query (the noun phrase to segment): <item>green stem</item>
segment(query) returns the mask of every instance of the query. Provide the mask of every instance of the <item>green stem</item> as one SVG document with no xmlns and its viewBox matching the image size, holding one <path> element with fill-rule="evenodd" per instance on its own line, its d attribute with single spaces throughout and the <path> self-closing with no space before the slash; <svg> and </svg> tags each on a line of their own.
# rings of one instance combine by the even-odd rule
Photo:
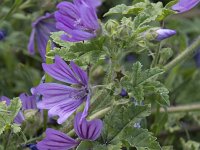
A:
<svg viewBox="0 0 200 150">
<path fill-rule="evenodd" d="M 194 104 L 190 105 L 186 105 L 171 107 L 167 108 L 166 110 L 162 108 L 160 108 L 160 113 L 168 112 L 169 113 L 174 113 L 189 112 L 200 111 L 200 104 Z M 153 110 L 152 113 L 155 113 L 153 114 L 157 113 L 157 110 Z"/>
<path fill-rule="evenodd" d="M 43 130 L 45 131 L 47 127 L 48 115 L 48 110 L 43 110 L 43 125 L 44 123 Z M 51 41 L 48 41 L 46 49 L 46 55 L 51 49 Z M 45 74 L 45 78 L 46 82 L 51 82 L 52 80 L 52 78 L 47 74 Z M 52 64 L 53 62 L 53 60 L 47 57 L 46 58 L 46 64 Z"/>
<path fill-rule="evenodd" d="M 11 136 L 11 130 L 9 128 L 8 134 L 8 138 L 7 138 L 5 143 L 4 150 L 7 150 L 7 148 L 9 144 Z"/>
<path fill-rule="evenodd" d="M 160 43 L 156 51 L 154 59 L 153 59 L 151 67 L 155 67 L 157 64 L 159 58 L 160 50 L 162 46 L 161 43 Z"/>
<path fill-rule="evenodd" d="M 197 49 L 200 45 L 200 36 L 198 37 L 197 38 L 188 48 L 187 48 L 179 55 L 165 66 L 164 67 L 165 70 L 167 71 L 174 67 L 175 66 L 180 63 L 184 60 L 185 60 L 191 56 L 192 56 L 192 55 Z"/>
</svg>

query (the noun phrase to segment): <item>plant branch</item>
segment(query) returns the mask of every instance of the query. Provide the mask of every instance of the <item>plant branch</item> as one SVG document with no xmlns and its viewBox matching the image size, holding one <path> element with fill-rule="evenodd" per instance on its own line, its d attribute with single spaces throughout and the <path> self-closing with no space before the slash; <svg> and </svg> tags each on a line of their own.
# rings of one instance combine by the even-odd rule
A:
<svg viewBox="0 0 200 150">
<path fill-rule="evenodd" d="M 176 106 L 170 107 L 165 110 L 166 109 L 160 108 L 160 112 L 163 113 L 165 112 L 172 113 L 187 112 L 196 111 L 200 111 L 200 104 L 191 104 L 193 105 L 188 105 Z M 153 110 L 152 113 L 154 114 L 158 111 L 155 110 Z"/>
<path fill-rule="evenodd" d="M 48 115 L 48 110 L 43 110 L 43 124 L 44 122 L 43 130 L 45 131 L 47 127 Z M 48 41 L 46 49 L 46 55 L 51 49 L 51 41 Z M 45 78 L 46 82 L 51 82 L 52 80 L 52 78 L 47 74 L 45 74 Z M 48 64 L 52 64 L 53 62 L 53 60 L 47 57 L 46 58 L 46 63 Z"/>
<path fill-rule="evenodd" d="M 175 66 L 180 63 L 184 60 L 185 60 L 191 56 L 197 49 L 200 45 L 200 36 L 198 36 L 196 40 L 187 48 L 179 55 L 174 59 L 166 65 L 164 67 L 165 70 L 167 71 L 174 67 Z"/>
</svg>

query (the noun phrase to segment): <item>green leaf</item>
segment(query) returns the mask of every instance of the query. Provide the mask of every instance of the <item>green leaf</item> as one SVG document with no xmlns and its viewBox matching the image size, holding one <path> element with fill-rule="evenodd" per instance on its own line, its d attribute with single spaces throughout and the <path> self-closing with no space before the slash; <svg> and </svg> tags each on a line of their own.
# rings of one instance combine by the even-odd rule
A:
<svg viewBox="0 0 200 150">
<path fill-rule="evenodd" d="M 126 127 L 121 133 L 119 137 L 122 140 L 126 141 L 131 145 L 129 146 L 136 147 L 138 149 L 156 150 L 162 149 L 161 148 L 159 144 L 156 140 L 156 137 L 153 136 L 152 133 L 148 132 L 148 130 L 140 128 Z"/>
<path fill-rule="evenodd" d="M 2 134 L 6 128 L 7 129 L 8 129 L 12 127 L 13 124 L 13 127 L 15 128 L 13 128 L 16 132 L 20 129 L 17 129 L 17 128 L 13 123 L 12 125 L 14 119 L 18 113 L 21 107 L 21 102 L 19 98 L 15 98 L 11 100 L 10 105 L 7 106 L 5 102 L 5 101 L 0 102 L 0 110 L 2 110 L 4 111 L 1 111 L 0 116 L 0 134 Z"/>
<path fill-rule="evenodd" d="M 52 32 L 50 37 L 54 40 L 52 41 L 59 45 L 68 49 L 73 45 L 75 44 L 73 42 L 69 42 L 62 40 L 61 39 L 61 35 L 65 34 L 65 32 L 64 31 L 61 31 L 57 32 Z"/>
<path fill-rule="evenodd" d="M 19 133 L 21 130 L 21 128 L 19 124 L 14 124 L 16 123 L 12 124 L 11 126 L 13 133 Z"/>
<path fill-rule="evenodd" d="M 121 150 L 122 146 L 122 143 L 119 141 L 115 142 L 117 143 L 111 144 L 97 145 L 96 144 L 93 148 L 93 150 Z"/>
<path fill-rule="evenodd" d="M 169 95 L 169 92 L 167 88 L 161 83 L 158 81 L 149 81 L 151 82 L 147 82 L 144 86 L 144 88 L 146 92 L 150 92 L 154 94 L 152 95 L 155 95 L 154 100 L 156 100 L 160 105 L 169 106 L 170 104 L 169 97 L 168 93 Z"/>
<path fill-rule="evenodd" d="M 128 6 L 124 5 L 126 4 L 121 4 L 119 5 L 118 5 L 112 8 L 105 14 L 104 13 L 104 17 L 109 15 L 116 14 L 121 14 L 128 9 Z"/>
<path fill-rule="evenodd" d="M 136 62 L 133 66 L 131 71 L 132 72 L 127 74 L 127 78 L 123 78 L 127 80 L 123 80 L 122 83 L 123 87 L 127 87 L 126 88 L 130 94 L 129 94 L 130 96 L 135 98 L 137 101 L 141 101 L 144 100 L 145 95 L 144 88 L 145 90 L 145 86 L 150 86 L 155 87 L 150 83 L 153 82 L 159 75 L 163 73 L 163 70 L 159 68 L 151 68 L 143 71 L 142 68 L 142 66 L 140 62 Z M 160 86 L 160 89 L 159 87 L 155 89 L 156 93 L 160 93 L 160 95 L 163 99 L 166 98 L 167 100 L 166 94 L 168 94 L 166 90 L 166 88 Z M 149 84 L 146 85 L 147 81 Z M 153 84 L 155 84 L 155 83 L 151 83 Z M 157 83 L 156 86 L 158 86 Z"/>
<path fill-rule="evenodd" d="M 148 70 L 142 71 L 142 66 L 140 62 L 136 62 L 133 66 L 132 73 L 132 81 L 134 82 L 132 82 L 134 86 L 140 85 L 143 84 L 148 81 L 152 79 L 153 78 L 158 77 L 159 75 L 163 73 L 163 70 L 159 68 L 155 67 L 157 68 L 146 69 Z"/>
<path fill-rule="evenodd" d="M 76 149 L 77 150 L 88 150 L 92 148 L 93 146 L 93 142 L 89 141 L 82 141 L 78 146 Z"/>
<path fill-rule="evenodd" d="M 150 115 L 150 107 L 149 105 L 141 106 L 134 106 L 134 104 L 129 104 L 131 105 L 122 105 L 116 106 L 106 117 L 105 115 L 104 124 L 104 128 L 102 134 L 104 141 L 108 142 L 108 143 L 119 135 L 119 133 L 123 131 L 123 129 L 127 126 L 132 125 L 140 120 L 145 117 L 149 115 Z"/>
</svg>

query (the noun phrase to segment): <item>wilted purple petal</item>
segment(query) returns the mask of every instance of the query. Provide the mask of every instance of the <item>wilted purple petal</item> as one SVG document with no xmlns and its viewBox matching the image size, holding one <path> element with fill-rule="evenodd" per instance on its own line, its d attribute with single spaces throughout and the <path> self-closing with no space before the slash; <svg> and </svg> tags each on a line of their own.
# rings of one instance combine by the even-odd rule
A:
<svg viewBox="0 0 200 150">
<path fill-rule="evenodd" d="M 71 84 L 78 84 L 80 83 L 76 77 L 73 72 L 69 67 L 59 56 L 55 56 L 55 63 L 53 64 L 46 64 L 44 63 L 42 64 L 44 71 L 54 78 L 60 81 L 61 81 Z"/>
<path fill-rule="evenodd" d="M 46 131 L 46 138 L 41 141 L 37 143 L 37 148 L 40 150 L 67 150 L 75 147 L 80 143 L 78 142 L 65 134 L 57 130 L 56 130 L 49 128 Z"/>
<path fill-rule="evenodd" d="M 14 120 L 15 123 L 17 124 L 21 124 L 25 119 L 23 114 L 22 111 L 19 111 L 17 115 Z"/>
<path fill-rule="evenodd" d="M 102 121 L 99 119 L 95 119 L 91 121 L 88 121 L 84 118 L 80 123 L 80 121 L 82 114 L 83 113 L 79 113 L 75 116 L 74 123 L 74 129 L 76 133 L 81 139 L 90 140 L 94 141 L 95 140 L 100 136 L 103 125 Z"/>
<path fill-rule="evenodd" d="M 22 111 L 19 111 L 14 120 L 15 123 L 17 124 L 21 124 L 25 119 L 23 115 Z M 1 96 L 0 99 L 0 103 L 2 101 L 6 101 L 6 105 L 10 105 L 10 101 L 11 101 L 8 97 L 4 96 Z"/>
<path fill-rule="evenodd" d="M 40 54 L 43 60 L 44 61 L 45 61 L 46 47 L 48 40 L 49 40 L 50 32 L 54 32 L 59 30 L 56 29 L 55 17 L 54 19 L 54 14 L 50 14 L 48 13 L 44 16 L 40 17 L 33 22 L 32 25 L 32 32 L 30 37 L 28 47 L 28 52 L 29 50 L 30 54 L 34 54 L 35 48 L 36 47 L 37 47 Z M 35 46 L 36 45 L 38 46 Z"/>
<path fill-rule="evenodd" d="M 6 105 L 9 105 L 10 103 L 10 99 L 9 98 L 5 96 L 1 96 L 0 98 L 0 102 L 5 101 L 6 101 Z"/>
<path fill-rule="evenodd" d="M 24 93 L 23 92 L 20 96 L 20 98 L 22 102 L 22 109 L 26 110 L 29 109 L 37 109 L 36 102 L 36 95 L 32 95 L 32 96 L 27 95 Z"/>
<path fill-rule="evenodd" d="M 188 11 L 197 5 L 200 1 L 200 0 L 179 0 L 179 2 L 172 6 L 172 10 L 176 11 L 180 13 L 182 13 Z"/>
<path fill-rule="evenodd" d="M 176 31 L 175 30 L 167 29 L 160 29 L 156 30 L 157 35 L 156 40 L 157 41 L 161 41 L 172 36 L 176 34 Z"/>
</svg>

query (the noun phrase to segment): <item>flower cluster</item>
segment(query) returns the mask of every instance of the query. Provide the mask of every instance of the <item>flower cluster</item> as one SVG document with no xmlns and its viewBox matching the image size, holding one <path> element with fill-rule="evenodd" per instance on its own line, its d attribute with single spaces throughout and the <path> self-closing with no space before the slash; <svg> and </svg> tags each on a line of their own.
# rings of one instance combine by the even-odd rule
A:
<svg viewBox="0 0 200 150">
<path fill-rule="evenodd" d="M 56 27 L 66 33 L 61 36 L 61 39 L 66 41 L 75 42 L 86 40 L 88 40 L 95 37 L 97 33 L 96 33 L 99 28 L 98 20 L 96 12 L 96 7 L 100 5 L 100 1 L 98 0 L 74 0 L 73 3 L 67 2 L 62 2 L 57 5 L 57 7 L 59 10 L 55 12 L 55 16 L 57 23 L 56 22 Z"/>
</svg>

